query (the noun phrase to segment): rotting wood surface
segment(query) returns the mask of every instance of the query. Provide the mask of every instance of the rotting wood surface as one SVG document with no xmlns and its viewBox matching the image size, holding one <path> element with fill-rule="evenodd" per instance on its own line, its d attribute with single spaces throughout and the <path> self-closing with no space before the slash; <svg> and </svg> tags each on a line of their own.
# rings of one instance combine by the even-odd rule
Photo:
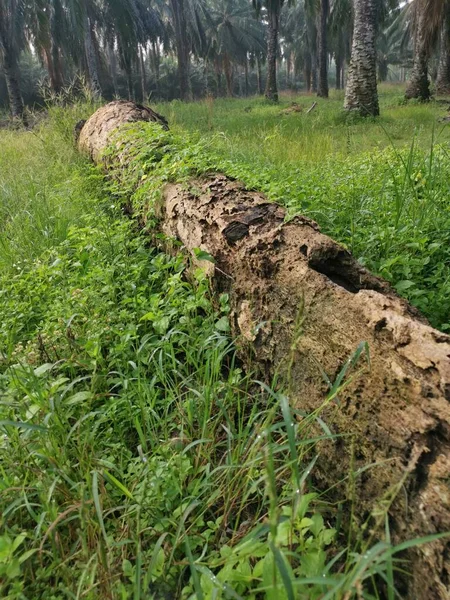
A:
<svg viewBox="0 0 450 600">
<path fill-rule="evenodd" d="M 394 543 L 450 529 L 450 337 L 434 329 L 407 302 L 399 298 L 386 282 L 367 271 L 341 246 L 320 232 L 316 223 L 302 216 L 285 223 L 285 209 L 221 174 L 191 181 L 191 185 L 167 185 L 160 217 L 162 231 L 180 240 L 190 254 L 198 247 L 215 257 L 215 265 L 205 262 L 217 292 L 229 292 L 232 307 L 231 322 L 239 354 L 246 364 L 263 372 L 269 380 L 276 373 L 286 374 L 292 354 L 294 358 L 290 374 L 291 403 L 308 413 L 322 407 L 328 390 L 323 371 L 333 380 L 363 340 L 370 346 L 370 368 L 339 393 L 339 400 L 323 408 L 322 417 L 336 438 L 323 444 L 316 468 L 316 484 L 325 489 L 365 466 L 374 465 L 356 476 L 353 505 L 354 515 L 362 525 L 373 511 L 391 501 L 389 523 Z M 450 598 L 450 542 L 443 538 L 409 552 L 411 577 L 402 591 L 405 598 L 429 600 Z M 142 109 L 128 102 L 114 103 L 100 108 L 81 130 L 79 146 L 98 162 L 116 127 L 131 120 L 142 120 Z M 303 311 L 302 329 L 293 349 L 294 332 L 301 306 Z"/>
</svg>

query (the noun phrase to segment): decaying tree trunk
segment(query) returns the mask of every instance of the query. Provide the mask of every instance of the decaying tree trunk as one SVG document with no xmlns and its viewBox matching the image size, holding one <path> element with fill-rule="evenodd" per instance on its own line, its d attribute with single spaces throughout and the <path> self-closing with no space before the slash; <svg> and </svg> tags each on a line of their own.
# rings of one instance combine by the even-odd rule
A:
<svg viewBox="0 0 450 600">
<path fill-rule="evenodd" d="M 322 233 L 313 221 L 299 216 L 285 223 L 286 210 L 221 174 L 191 181 L 191 185 L 168 184 L 163 193 L 165 202 L 160 217 L 162 231 L 180 240 L 189 253 L 200 247 L 215 258 L 216 264 L 206 263 L 216 290 L 229 292 L 232 306 L 231 323 L 240 355 L 246 363 L 263 371 L 269 379 L 276 373 L 290 376 L 291 402 L 306 412 L 321 410 L 322 418 L 337 437 L 323 444 L 317 468 L 317 483 L 325 489 L 354 472 L 353 512 L 361 524 L 381 506 L 389 506 L 390 533 L 395 542 L 450 529 L 450 337 L 430 327 L 407 302 L 399 298 L 387 283 L 365 270 L 344 248 Z M 411 576 L 403 597 L 419 600 L 448 599 L 450 595 L 450 542 L 445 538 L 411 551 Z M 83 127 L 79 140 L 79 147 L 98 162 L 116 127 L 133 120 L 153 120 L 153 113 L 128 102 L 116 102 L 99 109 Z M 362 340 L 370 346 L 370 367 L 340 392 L 338 400 L 325 404 L 328 388 L 323 372 L 333 381 Z M 302 327 L 298 333 L 299 311 L 302 315 Z"/>
</svg>

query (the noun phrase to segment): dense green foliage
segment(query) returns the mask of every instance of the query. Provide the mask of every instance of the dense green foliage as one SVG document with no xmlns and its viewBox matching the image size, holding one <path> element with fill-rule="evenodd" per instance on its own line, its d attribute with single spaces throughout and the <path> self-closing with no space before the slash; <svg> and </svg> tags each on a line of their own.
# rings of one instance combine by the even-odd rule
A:
<svg viewBox="0 0 450 600">
<path fill-rule="evenodd" d="M 105 188 L 99 173 L 77 156 L 70 137 L 73 123 L 88 107 L 50 110 L 50 121 L 34 132 L 0 133 L 8 143 L 8 153 L 2 155 L 0 198 L 3 230 L 7 232 L 0 267 L 0 528 L 0 595 L 7 600 L 31 599 L 162 598 L 353 598 L 364 590 L 365 598 L 378 598 L 385 586 L 394 598 L 394 549 L 390 545 L 388 527 L 384 542 L 375 543 L 376 528 L 366 539 L 360 531 L 340 531 L 340 513 L 310 487 L 318 439 L 332 435 L 318 414 L 307 416 L 289 406 L 288 382 L 259 383 L 239 369 L 228 333 L 228 296 L 212 301 L 204 271 L 188 268 L 180 256 L 169 256 L 158 249 L 158 239 L 148 235 L 162 182 L 218 168 L 242 175 L 253 185 L 268 187 L 269 167 L 255 175 L 248 162 L 226 158 L 223 152 L 212 153 L 210 140 L 193 142 L 186 134 L 163 132 L 153 124 L 130 125 L 122 150 L 135 154 L 131 169 L 116 172 L 116 183 Z M 375 157 L 373 165 L 361 158 L 356 176 L 359 186 L 373 184 L 371 168 L 384 174 L 382 157 Z M 343 385 L 347 376 L 361 376 L 365 358 L 362 345 L 337 379 Z M 120 204 L 132 201 L 148 225 L 143 231 L 121 214 Z M 319 175 L 310 171 L 306 200 L 319 187 Z M 308 182 L 298 170 L 284 185 L 306 186 Z M 269 192 L 289 200 L 279 177 Z M 337 382 L 324 399 L 324 406 L 334 400 L 340 389 Z M 345 189 L 345 159 L 336 159 Z M 377 513 L 376 525 L 385 530 L 384 514 Z M 43 216 L 49 209 L 53 224 L 50 230 Z M 349 473 L 350 488 L 358 473 Z"/>
</svg>

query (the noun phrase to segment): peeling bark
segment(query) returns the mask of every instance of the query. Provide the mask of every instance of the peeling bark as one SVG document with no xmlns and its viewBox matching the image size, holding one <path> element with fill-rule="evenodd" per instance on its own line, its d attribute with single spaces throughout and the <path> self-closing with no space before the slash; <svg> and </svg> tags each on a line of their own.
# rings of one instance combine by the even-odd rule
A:
<svg viewBox="0 0 450 600">
<path fill-rule="evenodd" d="M 415 309 L 397 296 L 387 283 L 368 272 L 344 248 L 322 233 L 312 220 L 299 216 L 286 223 L 286 210 L 224 175 L 214 175 L 179 185 L 170 183 L 163 191 L 164 204 L 159 215 L 162 231 L 179 240 L 195 259 L 194 249 L 200 248 L 215 257 L 215 265 L 207 261 L 215 290 L 230 293 L 232 329 L 240 356 L 251 368 L 258 368 L 269 382 L 275 373 L 288 379 L 292 403 L 305 412 L 321 410 L 321 416 L 336 437 L 322 445 L 315 483 L 324 490 L 369 465 L 375 465 L 356 475 L 352 511 L 361 527 L 371 513 L 370 528 L 376 525 L 376 509 L 394 499 L 389 510 L 391 535 L 394 542 L 450 529 L 450 337 L 431 328 Z M 410 551 L 412 577 L 405 585 L 404 597 L 418 600 L 449 599 L 450 543 L 444 539 Z M 118 125 L 133 120 L 151 120 L 147 109 L 126 102 L 109 104 L 98 111 L 82 128 L 79 147 L 98 160 Z M 333 380 L 362 340 L 370 345 L 370 367 L 340 392 L 338 401 L 325 403 L 328 387 L 323 378 L 323 371 Z M 300 309 L 304 314 L 301 335 L 293 343 L 294 331 Z M 345 482 L 336 494 L 346 495 Z"/>
</svg>

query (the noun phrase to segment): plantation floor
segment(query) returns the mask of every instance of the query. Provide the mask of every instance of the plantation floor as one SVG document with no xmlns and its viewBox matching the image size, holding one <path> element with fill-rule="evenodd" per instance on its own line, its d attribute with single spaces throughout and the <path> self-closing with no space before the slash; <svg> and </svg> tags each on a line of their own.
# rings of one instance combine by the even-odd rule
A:
<svg viewBox="0 0 450 600">
<path fill-rule="evenodd" d="M 383 85 L 380 89 L 380 117 L 376 119 L 348 119 L 343 110 L 344 92 L 331 90 L 329 99 L 321 99 L 312 94 L 281 93 L 279 105 L 271 105 L 260 97 L 225 99 L 209 99 L 187 104 L 177 101 L 157 105 L 159 111 L 167 117 L 172 126 L 193 132 L 199 132 L 204 137 L 213 138 L 215 142 L 227 149 L 230 156 L 240 156 L 259 163 L 265 160 L 271 164 L 283 166 L 287 163 L 310 162 L 315 163 L 331 156 L 357 156 L 363 152 L 383 149 L 393 144 L 397 147 L 409 146 L 415 136 L 420 147 L 427 149 L 433 141 L 442 143 L 450 141 L 450 125 L 438 120 L 447 116 L 450 100 L 440 99 L 427 105 L 404 101 L 404 87 L 397 85 Z M 300 105 L 301 112 L 286 112 L 293 103 Z M 307 115 L 308 110 L 315 101 L 318 105 Z"/>
</svg>

